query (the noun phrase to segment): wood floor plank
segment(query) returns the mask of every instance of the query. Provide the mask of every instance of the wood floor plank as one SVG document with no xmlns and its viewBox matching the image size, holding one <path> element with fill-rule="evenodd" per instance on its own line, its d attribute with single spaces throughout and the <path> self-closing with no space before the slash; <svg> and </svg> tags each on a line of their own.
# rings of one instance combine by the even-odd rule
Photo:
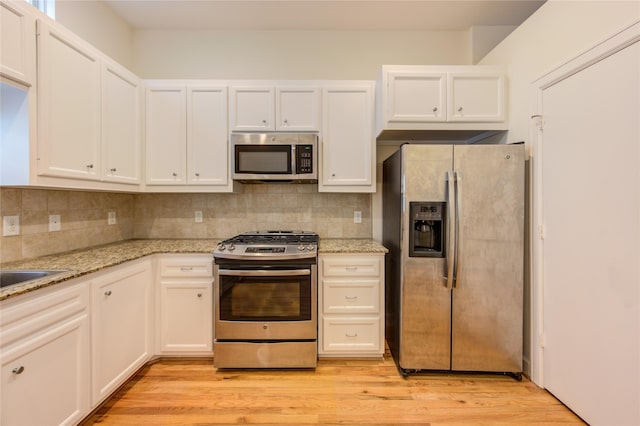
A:
<svg viewBox="0 0 640 426">
<path fill-rule="evenodd" d="M 215 425 L 226 424 L 281 425 L 453 425 L 580 425 L 585 423 L 547 392 L 525 379 L 521 382 L 502 375 L 430 373 L 401 377 L 389 355 L 381 360 L 320 360 L 315 370 L 216 370 L 211 359 L 164 359 L 147 366 L 82 424 L 87 425 Z"/>
</svg>

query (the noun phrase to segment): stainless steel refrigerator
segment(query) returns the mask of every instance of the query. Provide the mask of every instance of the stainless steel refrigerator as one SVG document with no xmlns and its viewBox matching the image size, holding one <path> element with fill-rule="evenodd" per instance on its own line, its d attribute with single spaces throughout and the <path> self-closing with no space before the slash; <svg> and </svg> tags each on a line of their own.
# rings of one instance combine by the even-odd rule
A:
<svg viewBox="0 0 640 426">
<path fill-rule="evenodd" d="M 401 374 L 427 370 L 481 371 L 509 373 L 520 379 L 522 370 L 524 210 L 524 146 L 520 144 L 508 145 L 432 145 L 406 144 L 385 161 L 383 167 L 383 243 L 389 250 L 386 268 L 386 339 Z"/>
</svg>

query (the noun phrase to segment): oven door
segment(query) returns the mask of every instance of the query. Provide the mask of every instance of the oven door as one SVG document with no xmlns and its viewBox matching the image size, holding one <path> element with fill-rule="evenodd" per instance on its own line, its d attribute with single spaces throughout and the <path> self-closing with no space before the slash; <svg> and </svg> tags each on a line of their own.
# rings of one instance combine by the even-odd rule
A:
<svg viewBox="0 0 640 426">
<path fill-rule="evenodd" d="M 267 264 L 258 261 L 250 262 L 223 263 L 214 265 L 215 283 L 215 311 L 214 332 L 216 340 L 237 341 L 264 341 L 317 339 L 317 272 L 315 264 L 309 264 L 308 259 L 306 265 L 278 262 Z"/>
</svg>

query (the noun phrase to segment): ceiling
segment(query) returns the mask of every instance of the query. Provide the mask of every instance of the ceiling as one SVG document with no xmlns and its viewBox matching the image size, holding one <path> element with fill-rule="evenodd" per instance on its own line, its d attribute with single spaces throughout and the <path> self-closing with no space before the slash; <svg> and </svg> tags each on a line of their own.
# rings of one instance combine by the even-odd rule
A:
<svg viewBox="0 0 640 426">
<path fill-rule="evenodd" d="M 218 30 L 464 30 L 474 26 L 518 26 L 543 4 L 544 0 L 325 0 L 104 0 L 109 6 L 135 29 L 152 29 L 167 30 L 171 29 Z"/>
</svg>

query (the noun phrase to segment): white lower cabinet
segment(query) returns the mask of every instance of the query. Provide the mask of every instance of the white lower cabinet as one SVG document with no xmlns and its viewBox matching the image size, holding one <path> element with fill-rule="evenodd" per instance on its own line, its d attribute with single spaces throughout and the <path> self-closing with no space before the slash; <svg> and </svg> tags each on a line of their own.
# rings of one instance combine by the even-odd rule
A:
<svg viewBox="0 0 640 426">
<path fill-rule="evenodd" d="M 211 255 L 176 255 L 161 255 L 159 262 L 159 302 L 157 311 L 159 344 L 158 352 L 162 355 L 200 355 L 211 356 L 213 339 L 213 292 L 212 259 Z"/>
<path fill-rule="evenodd" d="M 91 333 L 92 339 L 91 349 L 92 357 L 92 402 L 94 406 L 107 397 L 125 381 L 150 358 L 151 316 L 151 261 L 146 258 L 125 265 L 111 268 L 105 273 L 93 278 L 91 283 L 92 321 Z"/>
<path fill-rule="evenodd" d="M 89 391 L 89 291 L 85 281 L 75 280 L 62 288 L 50 289 L 4 301 L 0 305 L 0 320 L 1 397 L 0 425 L 76 425 L 90 410 Z"/>
<path fill-rule="evenodd" d="M 384 254 L 319 254 L 319 342 L 318 353 L 320 357 L 350 356 L 359 357 L 382 356 L 384 352 Z"/>
</svg>

